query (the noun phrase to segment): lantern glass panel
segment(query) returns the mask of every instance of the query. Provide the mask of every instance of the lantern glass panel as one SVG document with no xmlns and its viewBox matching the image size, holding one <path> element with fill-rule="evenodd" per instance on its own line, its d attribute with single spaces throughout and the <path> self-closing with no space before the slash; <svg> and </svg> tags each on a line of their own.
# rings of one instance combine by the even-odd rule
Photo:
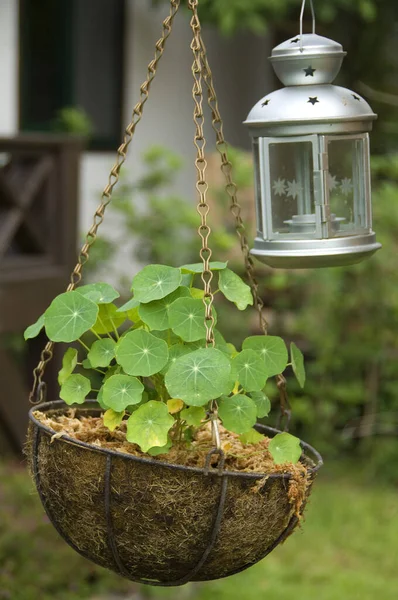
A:
<svg viewBox="0 0 398 600">
<path fill-rule="evenodd" d="M 315 222 L 314 193 L 314 172 L 313 145 L 311 141 L 294 141 L 296 142 L 269 143 L 269 171 L 270 181 L 269 190 L 271 198 L 272 226 L 272 234 L 289 234 L 289 237 L 304 237 L 315 233 L 316 226 Z"/>
<path fill-rule="evenodd" d="M 329 201 L 332 223 L 332 235 L 337 236 L 352 235 L 368 231 L 367 204 L 364 165 L 364 157 L 365 147 L 363 139 L 332 139 L 328 138 L 327 148 L 329 168 L 328 181 L 328 189 Z"/>
<path fill-rule="evenodd" d="M 262 235 L 264 227 L 263 226 L 263 219 L 262 202 L 261 189 L 260 166 L 260 162 L 259 143 L 258 139 L 254 139 L 253 142 L 254 168 L 255 177 L 254 180 L 254 188 L 256 203 L 256 212 L 257 230 L 258 234 Z"/>
</svg>

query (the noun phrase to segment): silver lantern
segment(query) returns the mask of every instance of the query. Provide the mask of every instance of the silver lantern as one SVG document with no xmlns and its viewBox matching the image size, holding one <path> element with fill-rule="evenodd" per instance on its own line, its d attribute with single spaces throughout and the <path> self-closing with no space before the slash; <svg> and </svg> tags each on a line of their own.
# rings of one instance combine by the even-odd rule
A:
<svg viewBox="0 0 398 600">
<path fill-rule="evenodd" d="M 253 140 L 257 226 L 257 234 L 252 252 L 259 260 L 273 267 L 292 268 L 326 267 L 354 264 L 373 254 L 381 245 L 377 243 L 372 227 L 369 154 L 369 135 L 375 115 L 367 102 L 355 92 L 331 84 L 339 72 L 345 53 L 339 43 L 315 34 L 315 19 L 312 34 L 302 34 L 302 19 L 304 0 L 300 22 L 300 34 L 274 48 L 270 60 L 277 76 L 286 87 L 264 96 L 251 110 L 245 122 Z"/>
</svg>

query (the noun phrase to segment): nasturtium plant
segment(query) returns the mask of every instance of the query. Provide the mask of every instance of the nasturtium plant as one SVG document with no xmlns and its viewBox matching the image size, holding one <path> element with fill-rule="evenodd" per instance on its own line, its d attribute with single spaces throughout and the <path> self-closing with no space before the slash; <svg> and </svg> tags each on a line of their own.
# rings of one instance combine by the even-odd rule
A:
<svg viewBox="0 0 398 600">
<path fill-rule="evenodd" d="M 270 440 L 269 449 L 273 457 L 276 464 L 282 464 L 288 462 L 296 463 L 300 458 L 302 451 L 300 444 L 300 440 L 294 436 L 288 433 L 280 433 Z"/>
<path fill-rule="evenodd" d="M 252 336 L 245 339 L 242 345 L 243 350 L 253 350 L 262 358 L 267 376 L 268 378 L 281 373 L 285 370 L 288 362 L 288 354 L 286 346 L 284 342 L 281 338 L 274 336 L 269 336 L 260 335 L 256 336 Z"/>
<path fill-rule="evenodd" d="M 114 358 L 115 356 L 115 351 L 116 343 L 113 339 L 109 338 L 103 338 L 95 341 L 92 345 L 88 353 L 87 358 L 92 368 L 101 367 L 108 367 Z"/>
<path fill-rule="evenodd" d="M 78 287 L 77 290 L 80 294 L 92 300 L 98 304 L 105 304 L 110 303 L 114 300 L 120 297 L 119 292 L 114 289 L 110 284 L 104 283 L 93 283 Z"/>
<path fill-rule="evenodd" d="M 44 314 L 42 314 L 37 320 L 35 323 L 27 327 L 24 333 L 24 339 L 26 340 L 31 339 L 37 337 L 41 330 L 43 329 L 44 325 Z"/>
<path fill-rule="evenodd" d="M 294 373 L 301 388 L 303 388 L 305 384 L 305 378 L 304 357 L 300 349 L 292 342 L 290 346 L 291 358 L 292 368 Z"/>
<path fill-rule="evenodd" d="M 293 343 L 290 347 L 290 364 L 286 346 L 281 337 L 257 335 L 246 338 L 240 349 L 229 343 L 216 328 L 217 316 L 213 306 L 214 344 L 206 341 L 205 306 L 202 277 L 203 263 L 196 263 L 177 268 L 161 265 L 148 265 L 133 278 L 132 297 L 118 301 L 119 293 L 108 283 L 95 283 L 81 286 L 58 296 L 39 319 L 24 332 L 26 340 L 37 336 L 44 327 L 48 338 L 55 342 L 74 343 L 65 352 L 58 377 L 61 398 L 69 405 L 82 404 L 89 398 L 97 401 L 102 411 L 104 425 L 111 433 L 123 425 L 128 440 L 150 456 L 166 454 L 176 444 L 191 444 L 199 428 L 209 427 L 210 409 L 216 409 L 224 428 L 239 437 L 242 444 L 255 446 L 265 438 L 254 427 L 258 420 L 267 417 L 271 409 L 271 403 L 264 390 L 268 379 L 283 372 L 290 365 L 300 385 L 304 386 L 305 376 L 303 355 Z M 254 303 L 249 286 L 223 262 L 211 262 L 215 298 L 219 293 L 242 310 Z M 297 462 L 301 453 L 299 440 L 289 434 L 278 434 L 269 444 L 269 450 L 276 463 Z"/>
<path fill-rule="evenodd" d="M 78 352 L 76 348 L 70 347 L 66 351 L 63 357 L 62 363 L 62 367 L 58 374 L 58 382 L 61 387 L 73 372 L 77 364 L 78 360 Z"/>
<path fill-rule="evenodd" d="M 92 329 L 96 322 L 99 310 L 98 305 L 93 301 L 80 294 L 78 291 L 69 291 L 56 297 L 44 314 L 44 322 L 46 333 L 49 339 L 55 342 L 72 342 L 78 340 L 83 334 Z"/>
</svg>

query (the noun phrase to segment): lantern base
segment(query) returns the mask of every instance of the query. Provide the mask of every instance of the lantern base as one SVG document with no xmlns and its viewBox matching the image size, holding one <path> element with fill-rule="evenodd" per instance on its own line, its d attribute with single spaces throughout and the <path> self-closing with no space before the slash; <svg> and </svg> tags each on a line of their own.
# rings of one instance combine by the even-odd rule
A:
<svg viewBox="0 0 398 600">
<path fill-rule="evenodd" d="M 369 234 L 346 237 L 339 237 L 328 239 L 266 241 L 260 238 L 256 238 L 251 254 L 260 261 L 274 268 L 293 269 L 316 268 L 353 265 L 360 262 L 374 254 L 382 245 L 376 241 L 376 235 L 373 232 Z"/>
</svg>

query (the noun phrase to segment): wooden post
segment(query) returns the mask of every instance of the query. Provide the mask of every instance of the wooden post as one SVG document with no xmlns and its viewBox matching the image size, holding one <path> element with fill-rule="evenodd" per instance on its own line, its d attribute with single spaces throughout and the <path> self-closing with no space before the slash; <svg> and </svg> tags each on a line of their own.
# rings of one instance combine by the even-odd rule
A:
<svg viewBox="0 0 398 600">
<path fill-rule="evenodd" d="M 31 372 L 39 360 L 40 352 L 46 341 L 44 335 L 23 347 L 19 342 L 25 328 L 41 315 L 54 297 L 66 289 L 71 271 L 76 261 L 77 248 L 76 235 L 80 155 L 85 141 L 75 136 L 30 135 L 25 134 L 10 138 L 0 138 L 0 155 L 3 159 L 0 170 L 0 427 L 6 432 L 14 447 L 20 449 L 24 443 L 29 405 L 28 396 L 32 381 Z M 45 373 L 50 398 L 54 399 L 57 393 L 56 374 L 59 366 L 56 355 Z M 18 341 L 19 351 L 15 346 L 12 342 Z"/>
</svg>

